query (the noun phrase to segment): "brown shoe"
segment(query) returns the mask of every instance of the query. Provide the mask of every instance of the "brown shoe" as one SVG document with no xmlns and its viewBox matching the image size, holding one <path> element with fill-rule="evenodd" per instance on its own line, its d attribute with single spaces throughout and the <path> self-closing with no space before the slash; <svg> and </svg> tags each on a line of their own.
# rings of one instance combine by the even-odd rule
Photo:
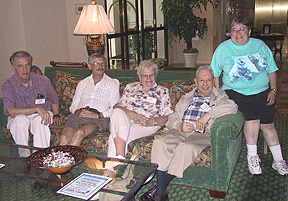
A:
<svg viewBox="0 0 288 201">
<path fill-rule="evenodd" d="M 165 195 L 160 195 L 156 194 L 155 197 L 155 201 L 169 201 L 169 200 L 168 196 L 167 191 Z"/>
<path fill-rule="evenodd" d="M 141 196 L 139 200 L 142 201 L 154 201 L 155 199 L 156 190 L 156 186 L 153 187 Z"/>
</svg>

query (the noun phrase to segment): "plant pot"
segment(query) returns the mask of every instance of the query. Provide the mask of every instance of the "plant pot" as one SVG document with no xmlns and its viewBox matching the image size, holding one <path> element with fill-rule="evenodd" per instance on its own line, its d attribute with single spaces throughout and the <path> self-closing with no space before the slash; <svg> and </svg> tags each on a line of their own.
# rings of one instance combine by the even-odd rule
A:
<svg viewBox="0 0 288 201">
<path fill-rule="evenodd" d="M 185 67 L 194 68 L 196 67 L 196 62 L 198 54 L 199 53 L 183 53 L 184 57 L 185 65 Z"/>
</svg>

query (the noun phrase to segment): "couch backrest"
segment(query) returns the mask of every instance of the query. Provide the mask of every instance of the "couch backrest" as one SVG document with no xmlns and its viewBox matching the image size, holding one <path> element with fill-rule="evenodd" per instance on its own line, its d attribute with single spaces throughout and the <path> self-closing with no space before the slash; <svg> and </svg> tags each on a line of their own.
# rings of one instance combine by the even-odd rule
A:
<svg viewBox="0 0 288 201">
<path fill-rule="evenodd" d="M 69 108 L 72 102 L 73 97 L 76 89 L 77 84 L 85 77 L 91 74 L 85 74 L 91 71 L 83 72 L 79 72 L 78 75 L 74 72 L 65 72 L 61 71 L 54 71 L 52 77 L 47 76 L 51 79 L 53 86 L 54 86 L 59 97 L 60 105 L 60 113 L 62 114 L 69 113 Z M 185 81 L 183 74 L 183 73 L 174 72 L 165 73 L 161 71 L 157 79 L 157 83 L 162 85 L 169 89 L 170 98 L 174 109 L 176 104 L 179 100 L 182 95 L 190 91 L 195 87 L 193 79 L 187 80 Z M 119 79 L 120 83 L 120 93 L 121 95 L 127 83 L 134 81 L 139 81 L 135 71 L 128 71 L 122 75 L 123 71 L 114 71 L 109 73 L 108 70 L 108 75 L 115 78 Z M 117 73 L 120 78 L 120 80 L 116 75 Z M 190 73 L 191 78 L 194 75 Z M 183 78 L 184 81 L 178 80 Z M 166 77 L 162 75 L 167 75 Z M 187 74 L 185 78 L 187 79 Z M 46 70 L 45 73 L 46 76 Z"/>
</svg>

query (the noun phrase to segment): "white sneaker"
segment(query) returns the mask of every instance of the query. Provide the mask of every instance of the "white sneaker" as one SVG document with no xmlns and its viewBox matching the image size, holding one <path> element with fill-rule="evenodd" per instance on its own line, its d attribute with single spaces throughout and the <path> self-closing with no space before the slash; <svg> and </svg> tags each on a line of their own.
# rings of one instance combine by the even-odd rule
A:
<svg viewBox="0 0 288 201">
<path fill-rule="evenodd" d="M 258 155 L 253 155 L 251 156 L 247 156 L 248 165 L 249 169 L 249 172 L 253 175 L 261 175 L 262 173 L 262 168 L 261 170 L 260 163 L 261 161 Z"/>
<path fill-rule="evenodd" d="M 274 161 L 272 165 L 272 167 L 275 171 L 276 169 L 280 175 L 283 175 L 288 176 L 288 167 L 285 160 L 281 160 L 279 161 Z"/>
</svg>

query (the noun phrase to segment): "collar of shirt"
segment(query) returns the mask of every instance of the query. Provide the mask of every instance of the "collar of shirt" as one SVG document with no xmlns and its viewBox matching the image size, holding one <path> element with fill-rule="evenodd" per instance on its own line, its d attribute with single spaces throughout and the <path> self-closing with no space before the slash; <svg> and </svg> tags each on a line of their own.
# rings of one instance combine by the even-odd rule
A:
<svg viewBox="0 0 288 201">
<path fill-rule="evenodd" d="M 149 90 L 148 94 L 150 91 L 156 91 L 157 86 L 158 86 L 156 82 L 153 87 L 149 89 Z M 139 82 L 140 84 L 139 92 L 144 93 L 143 90 L 143 86 L 141 82 Z"/>
<path fill-rule="evenodd" d="M 210 98 L 210 95 L 207 95 L 203 96 L 199 95 L 199 88 L 196 88 L 195 92 L 193 97 L 197 97 L 201 98 L 199 97 L 206 99 L 207 97 Z"/>
<path fill-rule="evenodd" d="M 21 88 L 21 86 L 27 88 L 31 87 L 33 82 L 32 81 L 32 74 L 30 74 L 30 79 L 28 87 L 24 86 L 20 81 L 16 75 L 14 75 L 16 80 L 20 86 Z"/>
<path fill-rule="evenodd" d="M 94 84 L 93 74 L 92 73 L 89 77 L 90 82 L 93 83 L 94 86 L 96 86 L 103 82 L 104 82 L 104 81 L 106 78 L 106 74 L 104 73 L 102 78 L 98 83 Z"/>
</svg>

